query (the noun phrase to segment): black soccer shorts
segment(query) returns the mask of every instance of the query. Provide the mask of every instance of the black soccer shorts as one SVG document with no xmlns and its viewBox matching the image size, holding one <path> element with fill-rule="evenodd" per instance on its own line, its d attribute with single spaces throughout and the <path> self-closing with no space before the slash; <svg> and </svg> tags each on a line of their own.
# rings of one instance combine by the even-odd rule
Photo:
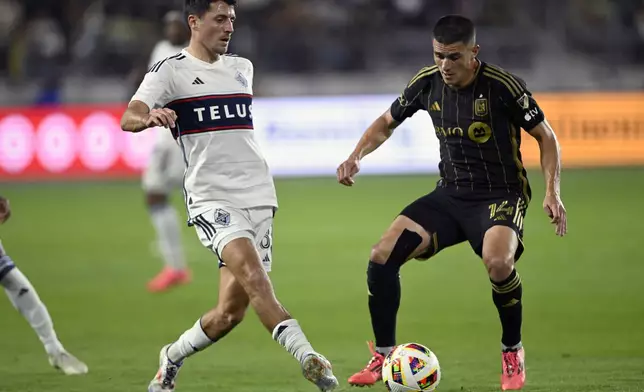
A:
<svg viewBox="0 0 644 392">
<path fill-rule="evenodd" d="M 416 258 L 426 259 L 436 254 L 443 249 L 467 241 L 478 256 L 482 258 L 483 242 L 484 236 L 487 230 L 496 225 L 503 225 L 512 228 L 517 234 L 519 241 L 519 245 L 515 254 L 515 262 L 519 260 L 524 250 L 523 239 L 523 223 L 527 208 L 527 202 L 522 194 L 503 191 L 464 191 L 458 192 L 452 189 L 439 187 L 430 193 L 419 198 L 403 209 L 400 214 L 409 218 L 420 225 L 432 235 L 428 251 Z"/>
</svg>

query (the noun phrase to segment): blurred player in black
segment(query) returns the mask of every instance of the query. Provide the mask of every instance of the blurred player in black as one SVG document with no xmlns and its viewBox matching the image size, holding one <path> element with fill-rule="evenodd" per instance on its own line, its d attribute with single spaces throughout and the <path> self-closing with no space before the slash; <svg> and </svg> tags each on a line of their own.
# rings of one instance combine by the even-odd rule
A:
<svg viewBox="0 0 644 392">
<path fill-rule="evenodd" d="M 431 116 L 440 145 L 440 179 L 435 190 L 411 203 L 402 211 L 372 250 L 367 272 L 370 312 L 376 343 L 372 358 L 366 367 L 348 379 L 351 385 L 372 385 L 380 380 L 383 360 L 395 345 L 396 317 L 400 302 L 399 269 L 409 259 L 427 259 L 447 247 L 467 241 L 486 266 L 492 286 L 492 297 L 498 311 L 502 328 L 502 367 L 501 386 L 503 390 L 521 389 L 525 382 L 524 350 L 521 340 L 522 308 L 522 283 L 514 265 L 523 252 L 523 222 L 531 197 L 531 189 L 522 162 L 520 150 L 522 128 L 538 141 L 546 187 L 543 208 L 555 226 L 556 235 L 563 236 L 566 232 L 566 213 L 560 197 L 560 150 L 555 134 L 523 81 L 505 70 L 477 59 L 478 47 L 473 23 L 465 17 L 452 15 L 441 18 L 434 28 L 433 52 L 436 65 L 423 68 L 410 81 L 398 99 L 366 131 L 351 155 L 337 170 L 338 181 L 345 186 L 352 186 L 362 158 L 376 149 L 389 138 L 396 127 L 419 110 L 427 110 Z"/>
</svg>

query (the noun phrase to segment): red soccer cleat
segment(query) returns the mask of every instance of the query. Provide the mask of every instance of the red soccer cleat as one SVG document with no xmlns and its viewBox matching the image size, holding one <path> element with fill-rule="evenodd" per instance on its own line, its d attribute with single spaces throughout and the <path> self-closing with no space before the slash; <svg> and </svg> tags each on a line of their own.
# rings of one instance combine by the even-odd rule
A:
<svg viewBox="0 0 644 392">
<path fill-rule="evenodd" d="M 507 351 L 502 353 L 502 364 L 501 387 L 502 390 L 521 390 L 525 384 L 526 373 L 525 370 L 525 352 L 523 348 L 521 348 L 515 351 Z"/>
<path fill-rule="evenodd" d="M 164 291 L 174 286 L 188 283 L 192 280 L 190 274 L 188 270 L 176 270 L 169 267 L 165 267 L 158 275 L 149 282 L 147 287 L 150 292 L 159 292 Z"/>
<path fill-rule="evenodd" d="M 368 342 L 369 348 L 372 354 L 372 357 L 364 369 L 348 378 L 348 384 L 355 386 L 371 386 L 382 380 L 382 367 L 384 362 L 385 356 L 375 351 L 374 342 Z"/>
</svg>

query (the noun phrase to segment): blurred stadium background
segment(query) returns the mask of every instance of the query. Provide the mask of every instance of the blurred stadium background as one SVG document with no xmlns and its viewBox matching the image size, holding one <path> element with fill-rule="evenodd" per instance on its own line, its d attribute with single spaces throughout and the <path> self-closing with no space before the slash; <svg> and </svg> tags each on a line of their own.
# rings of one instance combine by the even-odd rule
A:
<svg viewBox="0 0 644 392">
<path fill-rule="evenodd" d="M 562 197 L 569 213 L 569 236 L 559 240 L 540 207 L 543 191 L 537 146 L 525 135 L 522 149 L 535 194 L 526 221 L 526 253 L 519 266 L 525 285 L 525 341 L 527 349 L 528 391 L 644 391 L 644 265 L 639 241 L 644 229 L 644 1 L 629 0 L 240 0 L 231 51 L 251 59 L 256 64 L 254 113 L 257 136 L 274 171 L 281 205 L 276 222 L 273 278 L 280 298 L 301 322 L 314 345 L 332 360 L 342 381 L 364 364 L 368 354 L 364 341 L 371 338 L 366 303 L 365 271 L 369 249 L 403 206 L 434 187 L 439 152 L 427 114 L 416 114 L 383 148 L 363 161 L 364 174 L 352 190 L 334 183 L 335 167 L 346 157 L 369 122 L 389 105 L 416 70 L 431 61 L 431 25 L 445 13 L 462 13 L 476 20 L 482 58 L 525 78 L 558 133 L 563 151 Z M 149 247 L 154 238 L 138 180 L 153 141 L 148 133 L 127 136 L 117 129 L 121 111 L 139 82 L 153 46 L 162 38 L 162 18 L 168 10 L 181 9 L 181 0 L 0 0 L 0 193 L 10 199 L 14 216 L 0 231 L 7 252 L 31 280 L 50 311 L 63 344 L 90 365 L 90 375 L 74 378 L 59 376 L 48 366 L 40 342 L 7 301 L 0 300 L 0 391 L 88 391 L 143 390 L 156 369 L 158 347 L 177 336 L 217 300 L 215 258 L 200 246 L 192 229 L 182 232 L 195 278 L 193 284 L 161 295 L 148 294 L 144 285 L 161 264 Z M 403 302 L 399 318 L 399 341 L 418 341 L 435 349 L 445 373 L 440 389 L 446 391 L 492 391 L 498 389 L 500 331 L 484 271 L 466 244 L 443 252 L 426 263 L 412 263 L 403 270 Z M 238 330 L 206 352 L 189 360 L 179 379 L 178 391 L 236 390 L 311 391 L 291 360 L 251 316 Z M 179 192 L 174 202 L 181 208 Z"/>
</svg>

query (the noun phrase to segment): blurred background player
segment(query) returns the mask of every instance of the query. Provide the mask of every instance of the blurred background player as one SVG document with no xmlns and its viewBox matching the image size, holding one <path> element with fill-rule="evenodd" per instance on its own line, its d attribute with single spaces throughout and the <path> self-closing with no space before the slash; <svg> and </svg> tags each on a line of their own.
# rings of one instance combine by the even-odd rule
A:
<svg viewBox="0 0 644 392">
<path fill-rule="evenodd" d="M 190 272 L 187 267 L 181 239 L 181 227 L 179 214 L 171 203 L 171 194 L 181 186 L 185 166 L 181 151 L 168 129 L 161 127 L 155 128 L 156 140 L 146 168 L 143 174 L 142 183 L 152 223 L 156 233 L 156 244 L 165 266 L 148 284 L 148 290 L 152 292 L 163 291 L 173 286 L 188 283 L 191 279 Z M 165 39 L 158 42 L 154 48 L 149 60 L 148 69 L 157 63 L 180 52 L 187 45 L 188 31 L 181 12 L 177 11 L 169 11 L 164 18 L 164 31 Z"/>
<path fill-rule="evenodd" d="M 152 67 L 131 100 L 121 120 L 122 130 L 129 132 L 140 132 L 155 125 L 169 128 L 178 140 L 186 160 L 187 167 L 184 185 L 187 209 L 202 244 L 216 255 L 220 261 L 219 304 L 201 317 L 175 341 L 161 348 L 159 370 L 149 385 L 149 392 L 173 391 L 177 375 L 185 359 L 207 348 L 225 336 L 241 322 L 249 305 L 253 307 L 262 323 L 276 341 L 295 357 L 305 378 L 323 391 L 329 391 L 338 386 L 329 361 L 313 349 L 299 324 L 277 300 L 268 273 L 272 263 L 272 224 L 278 201 L 271 173 L 255 137 L 252 113 L 254 65 L 245 58 L 226 55 L 236 17 L 236 0 L 186 0 L 185 8 L 191 33 L 190 45 L 179 54 L 163 60 Z"/>
<path fill-rule="evenodd" d="M 504 391 L 521 389 L 525 382 L 524 350 L 521 338 L 522 314 L 522 281 L 514 266 L 523 252 L 523 221 L 532 194 L 520 153 L 522 127 L 538 141 L 546 187 L 543 208 L 555 226 L 556 235 L 563 236 L 566 232 L 566 212 L 560 197 L 560 153 L 557 139 L 542 111 L 521 79 L 497 67 L 479 60 L 475 29 L 472 21 L 460 15 L 450 15 L 439 19 L 433 30 L 433 46 L 435 66 L 424 67 L 411 79 L 398 99 L 394 101 L 389 109 L 369 127 L 351 155 L 338 169 L 338 180 L 349 187 L 354 183 L 352 178 L 359 170 L 359 161 L 386 141 L 400 124 L 420 110 L 429 111 L 440 146 L 440 177 L 436 189 L 406 206 L 371 251 L 367 272 L 370 314 L 376 345 L 372 358 L 364 369 L 349 378 L 349 383 L 358 386 L 371 385 L 380 380 L 383 360 L 396 344 L 396 318 L 401 296 L 399 272 L 402 265 L 410 259 L 427 259 L 448 247 L 467 241 L 486 266 L 492 288 L 492 299 L 498 311 L 502 329 L 502 364 L 501 387 Z"/>
<path fill-rule="evenodd" d="M 11 303 L 24 317 L 38 336 L 43 344 L 51 365 L 55 368 L 60 370 L 67 375 L 76 375 L 88 373 L 88 367 L 67 351 L 58 339 L 54 329 L 52 320 L 45 305 L 40 299 L 36 291 L 27 278 L 15 265 L 11 258 L 7 254 L 0 241 L 0 284 L 4 289 Z M 0 196 L 0 225 L 10 218 L 11 212 L 8 200 Z"/>
</svg>

